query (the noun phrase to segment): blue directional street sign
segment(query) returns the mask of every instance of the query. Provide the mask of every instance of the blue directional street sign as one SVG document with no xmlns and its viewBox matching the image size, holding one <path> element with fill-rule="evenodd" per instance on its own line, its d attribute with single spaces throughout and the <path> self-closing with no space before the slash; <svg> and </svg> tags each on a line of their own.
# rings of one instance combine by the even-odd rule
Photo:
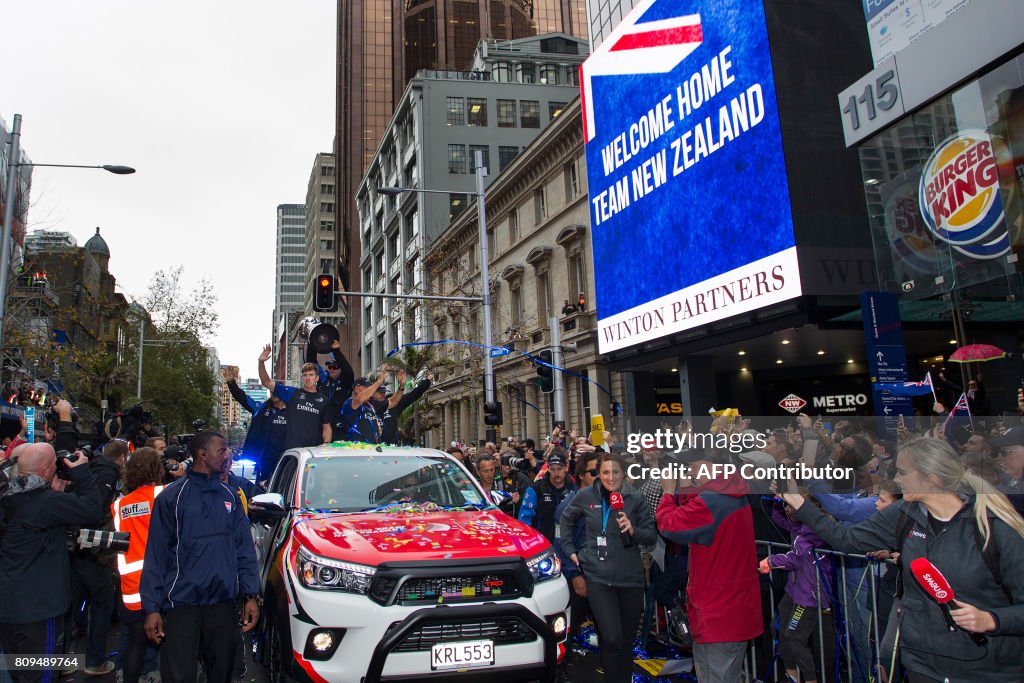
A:
<svg viewBox="0 0 1024 683">
<path fill-rule="evenodd" d="M 28 407 L 25 409 L 25 413 L 26 425 L 27 423 L 25 438 L 28 443 L 34 443 L 35 429 L 35 407 Z"/>
<path fill-rule="evenodd" d="M 490 349 L 490 357 L 498 357 L 502 356 L 507 355 L 511 352 L 511 349 L 504 347 L 499 347 Z"/>
</svg>

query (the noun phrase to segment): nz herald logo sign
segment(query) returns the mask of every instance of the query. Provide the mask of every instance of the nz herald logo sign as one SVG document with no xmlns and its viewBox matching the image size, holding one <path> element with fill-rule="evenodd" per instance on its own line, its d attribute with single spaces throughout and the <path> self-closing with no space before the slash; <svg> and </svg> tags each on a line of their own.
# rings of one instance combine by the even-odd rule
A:
<svg viewBox="0 0 1024 683">
<path fill-rule="evenodd" d="M 762 3 L 745 0 L 641 0 L 579 69 L 597 290 L 600 351 L 609 352 L 768 306 L 800 295 L 800 281 L 766 21 Z"/>
<path fill-rule="evenodd" d="M 1010 249 L 1010 239 L 1004 223 L 1004 210 L 1000 192 L 997 166 L 991 138 L 985 131 L 970 129 L 952 135 L 937 146 L 926 163 L 919 182 L 918 205 L 926 227 L 938 239 L 950 245 L 958 252 L 976 259 L 993 259 L 1007 254 Z"/>
</svg>

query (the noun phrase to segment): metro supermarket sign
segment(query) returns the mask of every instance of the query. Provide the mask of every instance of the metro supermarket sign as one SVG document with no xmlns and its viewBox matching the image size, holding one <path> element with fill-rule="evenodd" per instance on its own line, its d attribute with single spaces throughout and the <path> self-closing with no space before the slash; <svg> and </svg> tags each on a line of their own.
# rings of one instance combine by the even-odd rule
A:
<svg viewBox="0 0 1024 683">
<path fill-rule="evenodd" d="M 601 352 L 608 352 L 797 297 L 801 290 L 763 3 L 746 0 L 642 0 L 581 67 L 581 78 Z"/>
</svg>

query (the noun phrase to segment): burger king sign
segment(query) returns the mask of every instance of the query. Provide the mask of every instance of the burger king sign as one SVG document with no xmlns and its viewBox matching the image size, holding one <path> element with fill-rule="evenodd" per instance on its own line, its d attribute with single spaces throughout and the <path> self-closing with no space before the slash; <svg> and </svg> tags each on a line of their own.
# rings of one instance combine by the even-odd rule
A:
<svg viewBox="0 0 1024 683">
<path fill-rule="evenodd" d="M 991 139 L 985 131 L 970 129 L 959 132 L 943 141 L 933 152 L 925 164 L 918 188 L 918 205 L 926 226 L 933 235 L 963 254 L 980 259 L 996 258 L 1008 252 L 1010 245 L 1004 222 L 1004 212 L 999 186 L 996 160 Z"/>
</svg>

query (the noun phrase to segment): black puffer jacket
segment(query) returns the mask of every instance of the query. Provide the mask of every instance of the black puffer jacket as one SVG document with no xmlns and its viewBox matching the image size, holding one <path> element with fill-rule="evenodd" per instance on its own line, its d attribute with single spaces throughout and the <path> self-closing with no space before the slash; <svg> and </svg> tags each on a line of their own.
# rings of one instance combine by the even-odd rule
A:
<svg viewBox="0 0 1024 683">
<path fill-rule="evenodd" d="M 933 531 L 926 508 L 917 502 L 899 501 L 853 527 L 844 527 L 813 505 L 802 505 L 796 515 L 838 551 L 858 554 L 885 549 L 903 548 L 899 560 L 903 575 L 903 606 L 905 610 L 900 634 L 900 660 L 906 670 L 940 680 L 1018 682 L 1024 679 L 1024 568 L 1024 537 L 990 513 L 991 542 L 996 543 L 1001 579 L 1013 602 L 997 583 L 980 550 L 974 513 L 974 495 L 962 494 L 965 505 L 937 534 Z M 984 646 L 976 645 L 963 630 L 948 631 L 938 604 L 921 587 L 910 572 L 910 562 L 924 556 L 944 575 L 955 593 L 955 599 L 992 613 L 999 624 Z M 899 528 L 908 529 L 902 543 L 896 538 Z M 904 513 L 911 521 L 909 528 L 904 522 Z"/>
</svg>

